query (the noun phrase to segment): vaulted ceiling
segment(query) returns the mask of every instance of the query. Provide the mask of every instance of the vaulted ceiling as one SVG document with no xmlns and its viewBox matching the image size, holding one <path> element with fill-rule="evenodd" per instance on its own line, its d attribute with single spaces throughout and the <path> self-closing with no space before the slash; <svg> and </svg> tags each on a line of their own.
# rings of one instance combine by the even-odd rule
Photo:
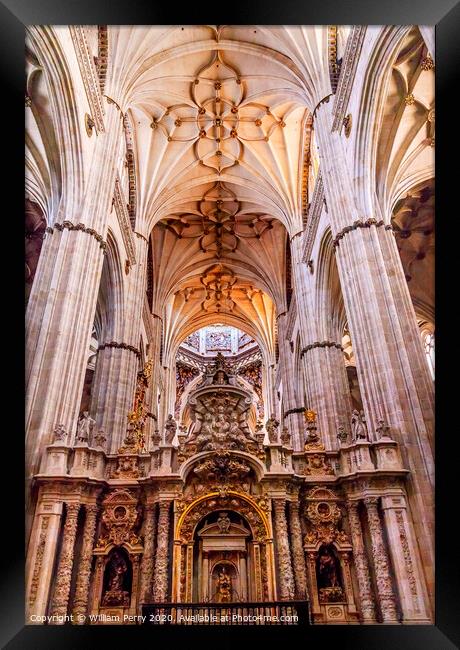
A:
<svg viewBox="0 0 460 650">
<path fill-rule="evenodd" d="M 152 233 L 154 311 L 166 309 L 168 316 L 164 334 L 164 348 L 173 350 L 191 331 L 222 318 L 252 335 L 271 354 L 274 350 L 276 309 L 281 310 L 285 302 L 284 282 L 286 237 L 301 231 L 306 177 L 304 165 L 311 128 L 311 110 L 330 90 L 328 59 L 328 27 L 267 27 L 199 26 L 181 27 L 118 28 L 111 37 L 114 76 L 107 82 L 106 93 L 112 97 L 124 96 L 134 144 L 137 185 L 137 214 L 147 222 Z"/>
</svg>

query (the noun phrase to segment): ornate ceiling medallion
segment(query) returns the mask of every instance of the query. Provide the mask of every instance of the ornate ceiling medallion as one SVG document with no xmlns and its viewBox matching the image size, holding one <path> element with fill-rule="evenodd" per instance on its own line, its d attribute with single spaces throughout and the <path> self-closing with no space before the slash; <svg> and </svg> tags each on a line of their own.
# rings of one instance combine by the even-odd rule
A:
<svg viewBox="0 0 460 650">
<path fill-rule="evenodd" d="M 245 103 L 245 90 L 244 83 L 236 69 L 224 61 L 221 52 L 214 52 L 209 63 L 198 72 L 190 87 L 191 103 L 182 103 L 169 106 L 160 117 L 152 119 L 151 128 L 161 130 L 169 142 L 193 142 L 197 159 L 204 165 L 216 170 L 219 175 L 224 169 L 238 164 L 242 157 L 244 141 L 268 141 L 276 127 L 284 128 L 286 124 L 283 118 L 277 118 L 267 106 L 254 102 Z"/>
</svg>

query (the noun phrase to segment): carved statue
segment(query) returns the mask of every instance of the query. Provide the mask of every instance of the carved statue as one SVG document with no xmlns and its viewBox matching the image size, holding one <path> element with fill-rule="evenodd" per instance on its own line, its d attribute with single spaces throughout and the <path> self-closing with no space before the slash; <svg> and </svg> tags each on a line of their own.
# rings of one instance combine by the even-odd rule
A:
<svg viewBox="0 0 460 650">
<path fill-rule="evenodd" d="M 227 534 L 229 531 L 231 523 L 230 519 L 227 513 L 228 512 L 221 512 L 218 517 L 217 522 L 219 528 L 219 532 L 222 534 Z"/>
<path fill-rule="evenodd" d="M 359 412 L 356 408 L 352 413 L 351 423 L 352 427 L 352 441 L 361 440 L 367 440 L 368 438 L 367 430 L 363 411 Z"/>
<path fill-rule="evenodd" d="M 218 370 L 214 376 L 213 383 L 214 384 L 228 384 L 228 380 L 226 374 L 223 370 Z"/>
<path fill-rule="evenodd" d="M 383 419 L 378 420 L 378 425 L 379 425 L 376 429 L 376 433 L 379 440 L 383 438 L 391 438 L 389 431 L 390 433 L 390 428 Z"/>
<path fill-rule="evenodd" d="M 318 563 L 319 581 L 320 585 L 319 586 L 323 588 L 334 587 L 340 587 L 335 559 L 328 549 L 329 548 L 324 548 L 321 552 Z"/>
<path fill-rule="evenodd" d="M 102 604 L 111 606 L 116 605 L 129 605 L 129 592 L 123 589 L 125 577 L 128 567 L 126 562 L 121 553 L 115 551 L 110 561 L 109 572 L 108 589 L 105 593 L 103 599 Z"/>
<path fill-rule="evenodd" d="M 58 442 L 65 441 L 67 436 L 67 433 L 63 424 L 58 424 L 55 428 L 53 432 L 53 442 Z"/>
<path fill-rule="evenodd" d="M 270 418 L 266 421 L 266 429 L 268 434 L 269 440 L 271 443 L 277 442 L 278 432 L 279 421 L 276 419 L 274 414 L 271 414 Z"/>
<path fill-rule="evenodd" d="M 284 426 L 282 430 L 281 437 L 281 441 L 285 446 L 289 446 L 291 442 L 291 434 L 290 434 L 287 426 Z"/>
<path fill-rule="evenodd" d="M 338 426 L 337 435 L 337 437 L 341 445 L 347 444 L 348 440 L 348 433 L 345 428 L 342 424 Z"/>
<path fill-rule="evenodd" d="M 169 414 L 167 420 L 165 424 L 165 440 L 167 444 L 171 444 L 173 440 L 177 430 L 177 424 L 172 414 Z"/>
<path fill-rule="evenodd" d="M 101 428 L 96 435 L 94 437 L 94 441 L 97 447 L 101 447 L 103 448 L 107 438 L 106 437 L 104 432 Z"/>
<path fill-rule="evenodd" d="M 227 571 L 224 565 L 220 570 L 218 574 L 217 586 L 217 590 L 218 602 L 231 602 L 232 588 L 231 576 L 227 572 Z"/>
<path fill-rule="evenodd" d="M 88 443 L 91 434 L 95 424 L 95 419 L 91 418 L 88 411 L 84 411 L 80 416 L 78 421 L 77 430 L 77 441 L 84 443 Z"/>
</svg>

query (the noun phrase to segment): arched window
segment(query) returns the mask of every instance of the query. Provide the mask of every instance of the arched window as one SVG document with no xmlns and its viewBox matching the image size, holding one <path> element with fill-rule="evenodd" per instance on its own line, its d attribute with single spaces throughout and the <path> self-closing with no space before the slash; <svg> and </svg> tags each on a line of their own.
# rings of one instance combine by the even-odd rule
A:
<svg viewBox="0 0 460 650">
<path fill-rule="evenodd" d="M 425 352 L 431 375 L 434 380 L 435 377 L 435 337 L 434 332 L 428 331 L 430 330 L 425 330 L 422 334 L 422 338 Z"/>
</svg>

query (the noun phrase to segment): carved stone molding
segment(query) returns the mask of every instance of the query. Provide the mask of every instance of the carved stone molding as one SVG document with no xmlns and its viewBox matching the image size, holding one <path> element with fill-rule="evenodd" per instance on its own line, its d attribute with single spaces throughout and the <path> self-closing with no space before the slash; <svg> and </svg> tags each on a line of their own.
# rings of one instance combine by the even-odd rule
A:
<svg viewBox="0 0 460 650">
<path fill-rule="evenodd" d="M 295 590 L 288 534 L 286 516 L 286 501 L 283 499 L 274 499 L 273 502 L 276 540 L 276 546 L 278 558 L 279 574 L 279 596 L 281 600 L 286 600 L 293 599 Z"/>
<path fill-rule="evenodd" d="M 110 341 L 112 342 L 107 342 L 103 344 L 98 347 L 98 352 L 106 348 L 114 348 L 126 350 L 133 352 L 140 360 L 141 354 L 139 350 L 134 346 L 122 342 Z"/>
<path fill-rule="evenodd" d="M 364 499 L 366 507 L 372 546 L 372 551 L 379 603 L 382 615 L 384 621 L 397 621 L 396 602 L 392 586 L 389 561 L 383 538 L 381 523 L 377 507 L 378 497 L 368 497 Z"/>
<path fill-rule="evenodd" d="M 127 206 L 126 206 L 120 184 L 120 180 L 118 175 L 115 181 L 114 195 L 113 199 L 118 220 L 122 236 L 124 242 L 130 265 L 136 264 L 135 246 L 133 237 L 133 233 Z"/>
<path fill-rule="evenodd" d="M 73 606 L 73 613 L 77 624 L 84 624 L 87 611 L 90 581 L 92 556 L 93 550 L 96 527 L 98 508 L 96 504 L 85 505 L 86 517 L 83 533 L 83 538 L 77 576 Z"/>
<path fill-rule="evenodd" d="M 301 359 L 305 353 L 313 349 L 318 348 L 325 348 L 329 347 L 336 348 L 342 351 L 344 350 L 341 344 L 335 342 L 325 341 L 315 342 L 306 346 L 302 349 L 300 355 Z"/>
<path fill-rule="evenodd" d="M 150 596 L 151 591 L 154 565 L 154 548 L 156 520 L 156 515 L 155 504 L 148 504 L 145 508 L 145 523 L 143 535 L 144 539 L 144 553 L 142 558 L 141 571 L 141 580 L 140 595 L 141 599 Z"/>
<path fill-rule="evenodd" d="M 41 522 L 40 534 L 35 557 L 35 560 L 30 589 L 29 594 L 29 606 L 32 607 L 35 603 L 41 574 L 44 551 L 46 545 L 47 533 L 50 517 L 48 516 L 43 516 Z"/>
<path fill-rule="evenodd" d="M 75 225 L 71 222 L 66 220 L 61 223 L 55 223 L 53 227 L 47 227 L 45 232 L 52 234 L 56 230 L 61 232 L 65 229 L 72 231 L 81 231 L 94 237 L 99 244 L 101 249 L 104 250 L 106 249 L 107 243 L 99 233 L 95 230 L 91 228 L 87 227 L 83 224 L 79 223 Z"/>
<path fill-rule="evenodd" d="M 324 203 L 324 188 L 320 169 L 317 178 L 313 192 L 312 199 L 308 212 L 307 219 L 307 223 L 304 236 L 304 243 L 302 257 L 302 261 L 306 263 L 310 260 L 311 254 L 316 236 L 319 221 Z"/>
<path fill-rule="evenodd" d="M 66 516 L 63 533 L 61 550 L 56 575 L 56 581 L 51 610 L 53 616 L 62 617 L 62 623 L 59 619 L 55 619 L 61 624 L 64 622 L 64 618 L 67 613 L 67 609 L 70 591 L 72 570 L 74 557 L 74 548 L 78 519 L 78 515 L 81 503 L 66 503 Z"/>
<path fill-rule="evenodd" d="M 378 221 L 374 218 L 370 218 L 365 221 L 356 220 L 352 225 L 344 227 L 336 236 L 333 241 L 333 249 L 337 248 L 341 239 L 347 234 L 359 228 L 369 228 L 372 226 L 379 227 L 384 226 L 384 229 L 387 230 L 393 231 L 393 227 L 389 224 L 385 224 L 383 220 Z"/>
<path fill-rule="evenodd" d="M 338 83 L 333 111 L 335 115 L 331 131 L 333 132 L 341 129 L 349 101 L 361 50 L 363 44 L 366 31 L 366 26 L 353 26 L 347 41 L 339 78 Z"/>
<path fill-rule="evenodd" d="M 299 506 L 298 502 L 293 501 L 289 503 L 289 515 L 290 531 L 292 548 L 293 564 L 295 568 L 294 574 L 296 590 L 296 597 L 301 598 L 305 598 L 307 593 L 307 584 L 306 567 L 303 547 L 301 527 L 299 515 Z"/>
<path fill-rule="evenodd" d="M 157 545 L 155 559 L 155 564 L 153 584 L 153 595 L 154 601 L 163 602 L 166 600 L 168 587 L 168 561 L 169 539 L 169 521 L 170 501 L 163 500 L 159 502 L 159 509 L 157 535 Z"/>
<path fill-rule="evenodd" d="M 70 31 L 80 69 L 82 79 L 96 129 L 99 132 L 104 132 L 104 112 L 100 84 L 96 68 L 90 52 L 85 33 L 85 28 L 82 26 L 69 26 Z"/>
<path fill-rule="evenodd" d="M 405 564 L 410 590 L 417 610 L 418 607 L 418 600 L 417 583 L 414 571 L 413 563 L 406 531 L 403 514 L 402 510 L 395 510 L 396 521 L 398 525 L 398 531 L 403 553 Z"/>
<path fill-rule="evenodd" d="M 358 502 L 350 501 L 346 503 L 348 515 L 353 548 L 353 553 L 360 597 L 360 605 L 362 616 L 364 621 L 375 621 L 375 604 L 372 589 L 368 562 L 364 546 L 361 525 L 358 512 Z"/>
</svg>

